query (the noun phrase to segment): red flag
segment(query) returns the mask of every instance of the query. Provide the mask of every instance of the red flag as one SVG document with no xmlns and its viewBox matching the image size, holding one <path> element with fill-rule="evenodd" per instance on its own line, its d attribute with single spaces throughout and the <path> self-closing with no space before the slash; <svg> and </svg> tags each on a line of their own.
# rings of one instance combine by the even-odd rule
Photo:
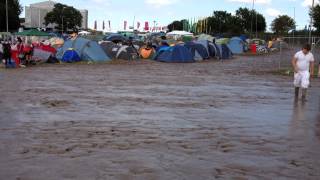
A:
<svg viewBox="0 0 320 180">
<path fill-rule="evenodd" d="M 105 30 L 105 21 L 103 21 L 102 29 Z"/>
<path fill-rule="evenodd" d="M 95 21 L 94 24 L 94 30 L 97 30 L 97 21 Z"/>
<path fill-rule="evenodd" d="M 127 28 L 127 21 L 124 21 L 124 30 L 128 29 Z"/>
<path fill-rule="evenodd" d="M 145 22 L 145 29 L 144 27 L 145 31 L 149 31 L 149 23 L 147 22 Z"/>
<path fill-rule="evenodd" d="M 141 28 L 140 27 L 140 22 L 137 22 L 137 29 Z"/>
</svg>

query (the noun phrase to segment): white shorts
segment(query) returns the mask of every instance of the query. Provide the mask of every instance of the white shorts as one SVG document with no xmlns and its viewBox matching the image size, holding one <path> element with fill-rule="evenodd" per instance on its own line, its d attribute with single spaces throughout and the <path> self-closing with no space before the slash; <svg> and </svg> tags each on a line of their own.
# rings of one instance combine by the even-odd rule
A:
<svg viewBox="0 0 320 180">
<path fill-rule="evenodd" d="M 299 71 L 299 72 L 294 74 L 294 85 L 295 87 L 308 88 L 310 83 L 310 75 L 309 71 Z"/>
</svg>

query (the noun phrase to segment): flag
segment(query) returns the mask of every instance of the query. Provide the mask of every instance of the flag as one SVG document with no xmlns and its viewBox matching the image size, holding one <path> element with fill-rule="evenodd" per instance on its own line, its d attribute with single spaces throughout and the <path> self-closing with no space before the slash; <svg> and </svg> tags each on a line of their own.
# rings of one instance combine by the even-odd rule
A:
<svg viewBox="0 0 320 180">
<path fill-rule="evenodd" d="M 145 24 L 145 29 L 144 27 L 145 31 L 149 31 L 149 22 L 146 21 Z"/>
<path fill-rule="evenodd" d="M 94 30 L 97 30 L 97 21 L 95 19 L 94 24 Z"/>
<path fill-rule="evenodd" d="M 124 21 L 124 30 L 128 29 L 127 28 L 127 21 Z"/>
<path fill-rule="evenodd" d="M 137 22 L 137 29 L 141 28 L 140 27 L 140 22 Z"/>
<path fill-rule="evenodd" d="M 108 22 L 109 29 L 111 29 L 111 21 L 109 19 Z"/>
<path fill-rule="evenodd" d="M 103 21 L 102 28 L 104 31 L 105 29 L 105 21 Z"/>
</svg>

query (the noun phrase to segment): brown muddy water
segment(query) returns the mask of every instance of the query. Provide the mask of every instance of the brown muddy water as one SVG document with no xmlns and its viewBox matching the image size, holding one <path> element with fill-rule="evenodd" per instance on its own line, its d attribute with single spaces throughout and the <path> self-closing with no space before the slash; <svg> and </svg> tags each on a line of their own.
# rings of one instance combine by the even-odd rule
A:
<svg viewBox="0 0 320 180">
<path fill-rule="evenodd" d="M 270 75 L 262 72 L 278 66 L 271 57 L 240 57 L 224 62 L 208 62 L 192 64 L 166 64 L 147 61 L 130 63 L 85 65 L 49 65 L 16 70 L 8 70 L 0 69 L 0 179 L 11 180 L 76 180 L 143 179 L 152 180 L 162 179 L 166 180 L 235 179 L 309 179 L 320 180 L 320 79 L 313 79 L 307 103 L 293 102 L 292 77 Z"/>
</svg>

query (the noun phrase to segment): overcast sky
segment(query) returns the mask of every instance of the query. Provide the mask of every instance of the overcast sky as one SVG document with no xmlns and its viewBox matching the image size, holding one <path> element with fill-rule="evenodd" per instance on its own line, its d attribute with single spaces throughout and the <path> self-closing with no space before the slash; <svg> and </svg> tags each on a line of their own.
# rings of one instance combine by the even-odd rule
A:
<svg viewBox="0 0 320 180">
<path fill-rule="evenodd" d="M 135 17 L 136 22 L 140 21 L 143 25 L 145 21 L 149 21 L 153 26 L 153 21 L 157 21 L 159 26 L 166 25 L 174 20 L 179 20 L 187 17 L 187 19 L 205 17 L 211 15 L 214 10 L 225 10 L 232 13 L 240 7 L 245 7 L 252 8 L 252 0 L 54 0 L 58 2 L 73 6 L 79 9 L 87 9 L 89 12 L 89 27 L 93 28 L 95 19 L 98 21 L 98 29 L 102 29 L 102 20 L 111 21 L 111 25 L 113 30 L 123 29 L 123 23 L 126 19 L 131 26 Z M 269 26 L 272 20 L 277 16 L 281 14 L 285 14 L 294 17 L 294 9 L 295 9 L 297 28 L 302 30 L 309 22 L 309 17 L 308 13 L 312 0 L 255 0 L 255 7 L 257 11 L 261 13 L 266 17 L 268 25 Z M 27 6 L 32 3 L 41 2 L 44 0 L 19 0 L 23 6 Z M 24 13 L 20 16 L 24 17 Z"/>
</svg>

